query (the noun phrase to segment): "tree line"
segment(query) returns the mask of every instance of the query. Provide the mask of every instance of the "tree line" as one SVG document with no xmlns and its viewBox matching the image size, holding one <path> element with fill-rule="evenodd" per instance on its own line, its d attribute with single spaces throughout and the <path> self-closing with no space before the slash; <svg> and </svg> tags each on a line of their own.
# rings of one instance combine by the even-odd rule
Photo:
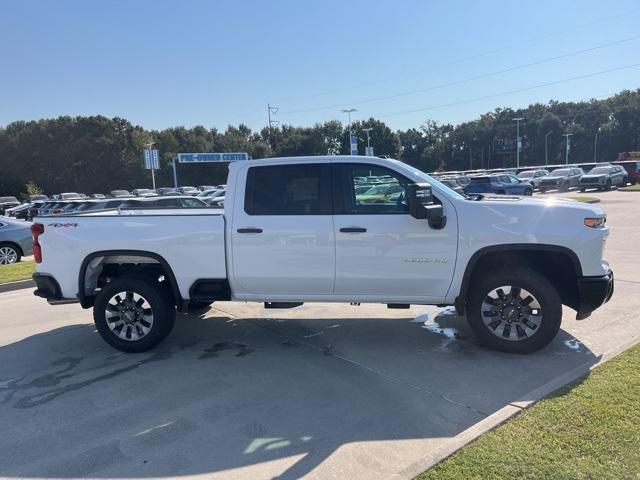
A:
<svg viewBox="0 0 640 480">
<path fill-rule="evenodd" d="M 322 155 L 348 154 L 349 150 L 348 128 L 336 120 L 305 127 L 285 125 L 253 131 L 245 125 L 230 126 L 224 131 L 202 126 L 147 130 L 122 118 L 108 118 L 98 115 L 13 122 L 0 129 L 0 195 L 20 195 L 36 187 L 49 194 L 65 191 L 88 193 L 103 193 L 114 190 L 151 187 L 150 173 L 144 169 L 142 150 L 151 144 L 160 151 L 163 166 L 156 174 L 156 186 L 174 186 L 170 161 L 178 152 L 248 152 L 254 159 L 279 156 Z M 417 128 L 395 131 L 383 122 L 373 118 L 352 122 L 351 130 L 359 138 L 359 152 L 363 154 L 367 139 L 362 129 L 371 127 L 370 138 L 376 155 L 396 158 L 425 171 L 510 167 L 515 166 L 516 125 L 513 119 L 521 117 L 520 130 L 522 144 L 520 165 L 544 165 L 546 149 L 549 164 L 565 163 L 565 134 L 571 134 L 570 162 L 613 161 L 619 152 L 640 150 L 640 89 L 633 91 L 626 90 L 606 99 L 575 102 L 534 103 L 523 109 L 499 108 L 471 121 L 454 125 L 427 120 Z M 178 167 L 180 185 L 192 185 L 224 183 L 228 166 L 222 164 L 198 164 Z"/>
</svg>

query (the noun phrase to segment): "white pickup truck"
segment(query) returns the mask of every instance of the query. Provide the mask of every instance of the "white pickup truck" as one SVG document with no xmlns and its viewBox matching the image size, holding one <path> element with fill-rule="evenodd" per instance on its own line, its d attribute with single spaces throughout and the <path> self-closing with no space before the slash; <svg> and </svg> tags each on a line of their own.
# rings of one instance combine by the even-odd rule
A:
<svg viewBox="0 0 640 480">
<path fill-rule="evenodd" d="M 482 342 L 501 351 L 525 353 L 541 349 L 553 339 L 560 327 L 563 303 L 575 310 L 580 320 L 609 300 L 613 292 L 613 274 L 602 254 L 609 231 L 604 212 L 598 207 L 566 200 L 500 196 L 463 196 L 416 169 L 398 161 L 373 157 L 325 156 L 242 161 L 230 164 L 224 211 L 207 209 L 109 211 L 91 215 L 41 216 L 32 227 L 37 268 L 35 293 L 53 304 L 79 301 L 83 308 L 93 307 L 97 330 L 110 345 L 125 352 L 147 351 L 165 338 L 173 327 L 176 309 L 204 308 L 213 302 L 233 300 L 264 302 L 266 308 L 291 308 L 306 302 L 367 302 L 387 304 L 389 308 L 408 308 L 410 304 L 454 306 Z"/>
</svg>

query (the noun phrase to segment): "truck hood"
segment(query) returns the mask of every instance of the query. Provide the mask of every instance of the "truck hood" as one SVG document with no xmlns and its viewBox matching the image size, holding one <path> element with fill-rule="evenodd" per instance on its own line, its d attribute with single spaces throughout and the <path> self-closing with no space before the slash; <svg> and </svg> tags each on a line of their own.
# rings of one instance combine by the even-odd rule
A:
<svg viewBox="0 0 640 480">
<path fill-rule="evenodd" d="M 488 195 L 481 200 L 469 203 L 487 206 L 489 206 L 498 211 L 518 212 L 519 211 L 533 213 L 533 211 L 555 212 L 564 211 L 570 212 L 573 211 L 580 215 L 585 214 L 595 216 L 604 216 L 604 211 L 598 206 L 576 201 L 571 199 L 554 197 L 546 198 L 535 198 L 526 196 Z"/>
</svg>

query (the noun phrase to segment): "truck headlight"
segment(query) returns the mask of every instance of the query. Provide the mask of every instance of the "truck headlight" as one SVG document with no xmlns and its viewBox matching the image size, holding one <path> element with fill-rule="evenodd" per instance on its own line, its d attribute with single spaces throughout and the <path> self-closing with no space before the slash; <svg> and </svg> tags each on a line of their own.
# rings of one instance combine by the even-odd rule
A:
<svg viewBox="0 0 640 480">
<path fill-rule="evenodd" d="M 606 222 L 606 217 L 589 217 L 584 219 L 584 225 L 591 228 L 603 228 Z"/>
</svg>

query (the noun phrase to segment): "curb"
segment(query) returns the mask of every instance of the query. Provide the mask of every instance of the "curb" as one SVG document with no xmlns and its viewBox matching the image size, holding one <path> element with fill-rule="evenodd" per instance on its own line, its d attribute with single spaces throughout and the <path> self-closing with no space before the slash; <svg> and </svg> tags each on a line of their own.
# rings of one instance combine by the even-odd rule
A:
<svg viewBox="0 0 640 480">
<path fill-rule="evenodd" d="M 597 362 L 592 364 L 585 363 L 557 377 L 533 390 L 519 399 L 510 403 L 469 428 L 453 437 L 442 446 L 398 473 L 401 477 L 412 479 L 431 468 L 481 436 L 495 428 L 507 420 L 559 389 L 577 380 L 587 374 L 596 367 L 604 363 L 637 344 L 640 343 L 640 338 L 635 338 L 603 354 Z"/>
<path fill-rule="evenodd" d="M 29 278 L 28 280 L 24 280 L 0 284 L 0 293 L 3 293 L 23 289 L 31 288 L 35 288 L 36 286 L 35 282 Z"/>
</svg>

